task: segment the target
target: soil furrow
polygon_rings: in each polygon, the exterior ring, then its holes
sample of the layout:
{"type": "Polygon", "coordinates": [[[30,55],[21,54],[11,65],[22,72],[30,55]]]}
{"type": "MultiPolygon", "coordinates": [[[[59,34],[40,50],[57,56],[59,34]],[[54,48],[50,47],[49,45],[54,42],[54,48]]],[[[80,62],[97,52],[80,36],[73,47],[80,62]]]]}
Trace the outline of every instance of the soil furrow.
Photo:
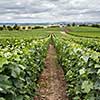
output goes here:
{"type": "Polygon", "coordinates": [[[37,91],[38,95],[38,96],[35,97],[34,100],[68,100],[67,96],[66,95],[66,83],[64,79],[64,73],[62,69],[59,65],[57,61],[57,56],[56,51],[53,45],[51,44],[50,43],[47,56],[45,62],[45,68],[42,73],[38,82],[39,83],[39,87],[37,91]]]}

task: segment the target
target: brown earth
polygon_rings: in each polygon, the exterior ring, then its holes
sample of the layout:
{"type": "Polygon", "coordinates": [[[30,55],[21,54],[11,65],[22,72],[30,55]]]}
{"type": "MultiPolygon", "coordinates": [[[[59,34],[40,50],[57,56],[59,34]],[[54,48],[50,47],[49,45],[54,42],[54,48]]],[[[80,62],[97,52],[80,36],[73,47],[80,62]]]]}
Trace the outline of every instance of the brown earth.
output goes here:
{"type": "Polygon", "coordinates": [[[72,30],[68,28],[65,28],[64,31],[66,33],[70,33],[72,30]]]}
{"type": "Polygon", "coordinates": [[[50,43],[47,56],[45,62],[45,68],[40,77],[39,82],[38,80],[39,87],[37,91],[38,96],[35,97],[34,100],[68,100],[67,96],[66,95],[66,83],[64,79],[64,73],[62,69],[59,65],[57,61],[57,56],[56,51],[53,45],[51,44],[50,43]]]}
{"type": "Polygon", "coordinates": [[[61,31],[60,33],[65,36],[67,36],[66,32],[65,31],[61,31]]]}

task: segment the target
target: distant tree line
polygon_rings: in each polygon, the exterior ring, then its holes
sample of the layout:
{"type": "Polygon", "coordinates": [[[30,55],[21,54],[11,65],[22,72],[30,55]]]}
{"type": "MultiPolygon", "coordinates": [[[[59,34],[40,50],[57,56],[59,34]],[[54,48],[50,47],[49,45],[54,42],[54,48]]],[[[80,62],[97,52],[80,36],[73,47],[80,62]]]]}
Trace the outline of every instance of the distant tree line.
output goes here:
{"type": "Polygon", "coordinates": [[[100,24],[92,24],[92,27],[95,27],[100,28],[100,24]]]}
{"type": "Polygon", "coordinates": [[[76,26],[83,27],[84,26],[85,27],[89,26],[87,27],[93,27],[100,28],[100,24],[81,24],[74,23],[70,24],[67,24],[68,28],[69,27],[73,26],[72,27],[76,26]]]}
{"type": "Polygon", "coordinates": [[[38,29],[45,28],[42,26],[33,26],[35,27],[29,26],[20,26],[16,24],[14,26],[6,25],[0,26],[0,31],[5,30],[10,30],[8,31],[17,30],[27,30],[38,29]]]}
{"type": "MultiPolygon", "coordinates": [[[[0,26],[0,31],[5,30],[10,30],[8,31],[17,30],[27,30],[40,29],[45,28],[42,26],[38,26],[40,25],[36,26],[32,27],[33,26],[20,26],[16,24],[12,26],[8,25],[6,25],[0,26]]],[[[72,27],[70,26],[75,27],[75,26],[80,27],[84,27],[82,26],[86,27],[88,26],[89,27],[93,27],[100,28],[100,24],[78,24],[74,22],[70,24],[68,24],[65,26],[72,27]]],[[[48,26],[51,28],[59,28],[59,25],[50,25],[52,26],[48,26]]]]}
{"type": "Polygon", "coordinates": [[[37,26],[33,27],[33,29],[41,29],[45,27],[42,26],[37,26]]]}
{"type": "Polygon", "coordinates": [[[7,25],[6,27],[6,25],[0,26],[0,30],[2,31],[3,30],[10,30],[8,31],[15,30],[20,30],[20,25],[19,27],[16,23],[14,26],[7,25]]]}
{"type": "Polygon", "coordinates": [[[49,26],[49,28],[59,28],[59,26],[57,25],[53,25],[49,26]]]}

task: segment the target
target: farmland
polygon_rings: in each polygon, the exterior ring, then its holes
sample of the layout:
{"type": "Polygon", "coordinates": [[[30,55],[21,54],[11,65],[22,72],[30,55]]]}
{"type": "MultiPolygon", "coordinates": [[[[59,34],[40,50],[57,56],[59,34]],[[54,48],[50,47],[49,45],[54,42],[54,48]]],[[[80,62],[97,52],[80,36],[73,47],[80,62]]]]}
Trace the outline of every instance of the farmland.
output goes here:
{"type": "Polygon", "coordinates": [[[0,79],[0,96],[1,98],[0,99],[7,100],[32,100],[32,99],[34,95],[34,91],[36,88],[37,87],[36,82],[39,76],[39,73],[43,70],[44,64],[44,59],[46,55],[48,45],[49,41],[49,37],[42,40],[27,40],[23,39],[19,40],[15,39],[16,40],[11,40],[7,39],[7,41],[0,40],[0,79]]]}
{"type": "Polygon", "coordinates": [[[69,32],[65,34],[67,35],[62,36],[62,39],[60,35],[57,39],[57,37],[55,37],[54,42],[57,50],[58,56],[58,60],[62,67],[65,73],[65,78],[67,82],[67,94],[69,98],[70,99],[72,100],[73,97],[73,100],[99,100],[100,96],[99,92],[100,90],[100,72],[99,74],[100,68],[100,43],[99,39],[100,33],[100,29],[88,27],[72,27],[70,28],[68,27],[66,28],[69,32]]]}
{"type": "Polygon", "coordinates": [[[23,38],[42,38],[46,37],[51,33],[55,33],[53,32],[60,33],[58,32],[62,29],[58,28],[48,28],[46,29],[41,29],[27,30],[18,30],[20,31],[16,30],[11,30],[13,31],[6,30],[0,31],[0,39],[4,39],[7,38],[5,39],[10,38],[18,38],[16,39],[20,38],[18,39],[23,38]]]}
{"type": "Polygon", "coordinates": [[[26,31],[28,30],[20,31],[14,31],[16,30],[12,31],[9,31],[5,30],[0,32],[0,39],[5,38],[3,39],[8,38],[36,38],[41,37],[42,38],[47,36],[48,34],[49,33],[44,30],[38,29],[40,30],[30,30],[26,31]]]}
{"type": "Polygon", "coordinates": [[[85,38],[83,37],[92,38],[100,38],[100,28],[86,27],[68,27],[69,30],[71,30],[70,34],[76,36],[81,37],[85,38]]]}
{"type": "MultiPolygon", "coordinates": [[[[99,92],[100,86],[99,88],[100,82],[100,72],[99,74],[100,68],[100,53],[90,49],[87,47],[83,45],[81,45],[72,41],[68,40],[65,41],[65,40],[57,38],[55,38],[55,45],[57,49],[58,54],[58,58],[59,62],[61,65],[65,73],[65,78],[67,82],[67,94],[70,99],[77,100],[81,100],[79,99],[86,100],[91,100],[91,97],[94,100],[99,100],[100,96],[99,92]]],[[[99,43],[98,46],[100,46],[99,43]]]]}
{"type": "Polygon", "coordinates": [[[14,30],[10,31],[6,30],[0,31],[0,100],[42,100],[44,97],[44,100],[50,98],[48,99],[53,98],[52,100],[61,98],[61,100],[99,100],[100,98],[100,39],[100,28],[84,27],[67,27],[63,28],[48,28],[44,29],[22,30],[14,30]],[[62,32],[66,32],[63,35],[62,32]],[[63,90],[59,90],[60,87],[63,90]],[[47,94],[46,92],[42,91],[47,91],[47,94]],[[64,96],[61,95],[64,94],[64,96]],[[66,30],[67,32],[64,31],[66,30]],[[64,84],[66,83],[67,85],[64,84]]]}

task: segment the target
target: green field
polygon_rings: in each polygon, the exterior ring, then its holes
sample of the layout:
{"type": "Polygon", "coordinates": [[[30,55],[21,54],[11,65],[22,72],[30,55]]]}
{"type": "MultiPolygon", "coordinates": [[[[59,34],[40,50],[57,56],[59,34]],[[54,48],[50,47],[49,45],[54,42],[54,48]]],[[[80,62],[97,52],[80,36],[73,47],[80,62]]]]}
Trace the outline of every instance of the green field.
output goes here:
{"type": "Polygon", "coordinates": [[[67,28],[70,29],[70,34],[76,36],[81,37],[85,37],[92,38],[90,37],[95,38],[100,38],[100,28],[96,28],[88,27],[67,27],[66,30],[67,28]]]}
{"type": "Polygon", "coordinates": [[[100,98],[100,61],[100,28],[84,27],[68,27],[65,29],[70,31],[69,32],[65,34],[57,34],[54,38],[55,48],[56,46],[58,56],[58,60],[62,67],[65,73],[65,79],[67,82],[67,94],[70,100],[99,100],[100,98]]]}
{"type": "MultiPolygon", "coordinates": [[[[18,31],[12,30],[14,31],[8,31],[6,30],[0,31],[0,38],[42,38],[46,37],[51,33],[56,33],[56,34],[61,36],[61,34],[62,36],[61,31],[65,31],[64,30],[64,28],[47,28],[45,29],[41,29],[27,30],[22,30],[18,31]]],[[[95,38],[99,39],[100,37],[100,28],[85,27],[66,27],[65,29],[69,29],[70,30],[69,35],[72,36],[80,37],[89,38],[95,38]]]]}
{"type": "Polygon", "coordinates": [[[6,30],[0,31],[0,39],[7,38],[42,38],[46,37],[51,33],[60,33],[58,32],[62,29],[58,28],[49,28],[45,29],[40,29],[28,30],[24,30],[14,31],[16,30],[10,31],[6,30]]]}
{"type": "MultiPolygon", "coordinates": [[[[58,61],[64,72],[65,81],[67,82],[66,92],[69,99],[70,100],[100,100],[100,30],[99,28],[85,27],[68,27],[64,28],[52,28],[40,29],[28,30],[10,31],[6,30],[0,31],[0,100],[33,100],[33,97],[37,96],[36,91],[39,86],[38,81],[38,80],[41,74],[41,73],[45,68],[45,59],[47,55],[49,45],[53,45],[55,48],[57,53],[56,58],[54,54],[54,58],[58,61]],[[70,31],[65,33],[64,30],[70,30],[70,31]]],[[[46,87],[48,85],[48,87],[50,83],[46,83],[46,87]]],[[[48,61],[50,60],[52,59],[48,59],[48,61]]],[[[51,71],[50,74],[52,70],[48,70],[51,71]]],[[[50,76],[53,77],[55,76],[50,76]]]]}

